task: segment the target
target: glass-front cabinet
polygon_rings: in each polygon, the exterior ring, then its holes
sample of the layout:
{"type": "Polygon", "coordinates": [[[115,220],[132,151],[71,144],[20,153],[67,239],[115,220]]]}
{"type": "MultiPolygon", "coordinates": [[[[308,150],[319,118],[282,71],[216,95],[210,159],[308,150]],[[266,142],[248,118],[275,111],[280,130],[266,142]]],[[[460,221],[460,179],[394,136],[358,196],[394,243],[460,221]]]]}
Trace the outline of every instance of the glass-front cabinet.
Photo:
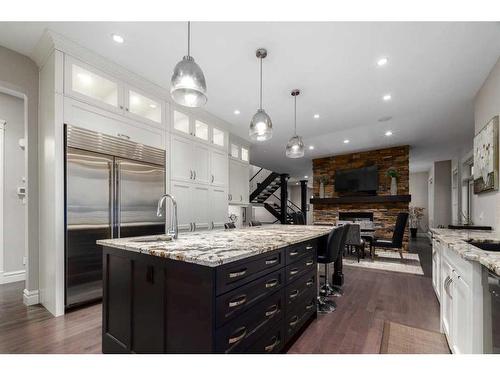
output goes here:
{"type": "Polygon", "coordinates": [[[249,149],[247,146],[243,146],[237,143],[231,143],[229,153],[230,157],[239,161],[242,161],[246,163],[249,163],[249,149]]]}
{"type": "Polygon", "coordinates": [[[171,128],[173,132],[186,136],[189,136],[198,141],[210,144],[219,148],[226,150],[227,146],[228,133],[219,127],[213,125],[209,122],[194,118],[194,116],[189,114],[181,109],[172,109],[171,118],[171,128]]]}
{"type": "Polygon", "coordinates": [[[126,88],[125,95],[125,102],[126,100],[125,110],[140,120],[145,120],[149,121],[153,123],[152,125],[157,125],[163,123],[163,105],[161,100],[154,99],[141,93],[134,89],[126,88]]]}

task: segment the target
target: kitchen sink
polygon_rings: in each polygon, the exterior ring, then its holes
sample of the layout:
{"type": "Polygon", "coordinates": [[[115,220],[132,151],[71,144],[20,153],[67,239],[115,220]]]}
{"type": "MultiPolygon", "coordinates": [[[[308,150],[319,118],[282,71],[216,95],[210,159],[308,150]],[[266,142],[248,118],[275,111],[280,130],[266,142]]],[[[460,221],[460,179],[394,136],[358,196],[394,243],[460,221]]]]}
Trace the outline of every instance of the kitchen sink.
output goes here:
{"type": "Polygon", "coordinates": [[[496,252],[500,252],[500,241],[494,240],[486,240],[470,239],[464,241],[483,250],[488,251],[496,252]]]}
{"type": "Polygon", "coordinates": [[[171,241],[172,239],[172,237],[171,236],[163,235],[159,235],[157,236],[145,238],[139,238],[130,240],[129,242],[138,243],[148,243],[164,241],[171,241]]]}

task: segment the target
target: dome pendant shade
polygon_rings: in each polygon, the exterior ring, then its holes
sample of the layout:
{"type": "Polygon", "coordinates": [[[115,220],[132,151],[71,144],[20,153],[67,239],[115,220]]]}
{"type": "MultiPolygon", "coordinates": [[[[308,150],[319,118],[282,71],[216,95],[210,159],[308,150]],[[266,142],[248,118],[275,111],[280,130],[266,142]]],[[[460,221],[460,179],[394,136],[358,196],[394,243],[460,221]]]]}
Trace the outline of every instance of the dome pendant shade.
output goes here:
{"type": "Polygon", "coordinates": [[[206,104],[207,100],[206,91],[206,83],[204,75],[201,69],[191,56],[184,56],[182,60],[175,66],[171,81],[171,96],[174,101],[179,104],[188,107],[200,107],[206,104]]]}
{"type": "Polygon", "coordinates": [[[302,137],[295,135],[288,141],[286,148],[286,157],[291,158],[300,158],[304,156],[304,144],[302,138],[302,137]]]}
{"type": "Polygon", "coordinates": [[[267,113],[263,109],[259,109],[255,114],[252,119],[250,125],[249,131],[249,135],[252,140],[263,141],[268,140],[272,138],[272,123],[271,119],[267,113]]]}

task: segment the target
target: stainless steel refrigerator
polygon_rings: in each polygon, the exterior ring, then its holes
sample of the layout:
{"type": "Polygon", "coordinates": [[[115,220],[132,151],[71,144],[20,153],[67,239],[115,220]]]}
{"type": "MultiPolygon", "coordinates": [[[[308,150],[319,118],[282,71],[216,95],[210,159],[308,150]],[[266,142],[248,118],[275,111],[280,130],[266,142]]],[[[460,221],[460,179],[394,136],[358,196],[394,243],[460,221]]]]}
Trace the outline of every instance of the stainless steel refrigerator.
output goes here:
{"type": "Polygon", "coordinates": [[[158,200],[165,191],[165,151],[126,140],[67,125],[65,127],[66,161],[65,212],[66,233],[65,240],[65,306],[68,308],[102,299],[102,250],[95,242],[99,239],[125,237],[164,233],[165,229],[164,219],[156,217],[156,208],[158,200]]]}

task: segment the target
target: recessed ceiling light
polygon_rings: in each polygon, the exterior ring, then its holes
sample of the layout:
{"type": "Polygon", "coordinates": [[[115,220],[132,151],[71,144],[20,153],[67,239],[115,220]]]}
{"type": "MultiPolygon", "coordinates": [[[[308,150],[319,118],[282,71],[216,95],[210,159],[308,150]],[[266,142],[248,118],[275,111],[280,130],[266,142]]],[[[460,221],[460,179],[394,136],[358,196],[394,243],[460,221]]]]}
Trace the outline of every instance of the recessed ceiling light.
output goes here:
{"type": "Polygon", "coordinates": [[[317,119],[321,116],[318,114],[314,114],[313,118],[314,117],[316,119],[317,119]]]}
{"type": "Polygon", "coordinates": [[[315,147],[312,145],[310,145],[309,148],[309,150],[314,150],[315,147]]]}
{"type": "Polygon", "coordinates": [[[390,101],[392,98],[393,97],[389,94],[387,94],[383,96],[383,100],[386,101],[390,101]]]}
{"type": "Polygon", "coordinates": [[[345,144],[347,144],[351,141],[349,139],[345,139],[343,142],[345,144]]]}
{"type": "Polygon", "coordinates": [[[235,111],[234,109],[234,114],[237,115],[241,114],[240,113],[240,112],[237,108],[235,111]]]}
{"type": "Polygon", "coordinates": [[[385,116],[380,118],[379,117],[378,122],[386,122],[392,120],[392,116],[385,116]]]}
{"type": "Polygon", "coordinates": [[[383,66],[387,64],[388,63],[388,59],[385,57],[380,58],[377,62],[378,67],[379,66],[383,66]]]}
{"type": "Polygon", "coordinates": [[[392,131],[389,130],[385,132],[385,136],[392,136],[393,135],[392,131]]]}
{"type": "Polygon", "coordinates": [[[303,177],[306,179],[309,177],[306,175],[303,177]]]}
{"type": "Polygon", "coordinates": [[[299,185],[299,182],[296,182],[296,185],[299,185]]]}
{"type": "Polygon", "coordinates": [[[149,107],[153,109],[156,109],[157,107],[157,105],[152,103],[148,105],[150,106],[149,107]]]}
{"type": "Polygon", "coordinates": [[[112,34],[112,38],[116,43],[120,44],[124,43],[124,38],[121,36],[117,34],[112,34]]]}

